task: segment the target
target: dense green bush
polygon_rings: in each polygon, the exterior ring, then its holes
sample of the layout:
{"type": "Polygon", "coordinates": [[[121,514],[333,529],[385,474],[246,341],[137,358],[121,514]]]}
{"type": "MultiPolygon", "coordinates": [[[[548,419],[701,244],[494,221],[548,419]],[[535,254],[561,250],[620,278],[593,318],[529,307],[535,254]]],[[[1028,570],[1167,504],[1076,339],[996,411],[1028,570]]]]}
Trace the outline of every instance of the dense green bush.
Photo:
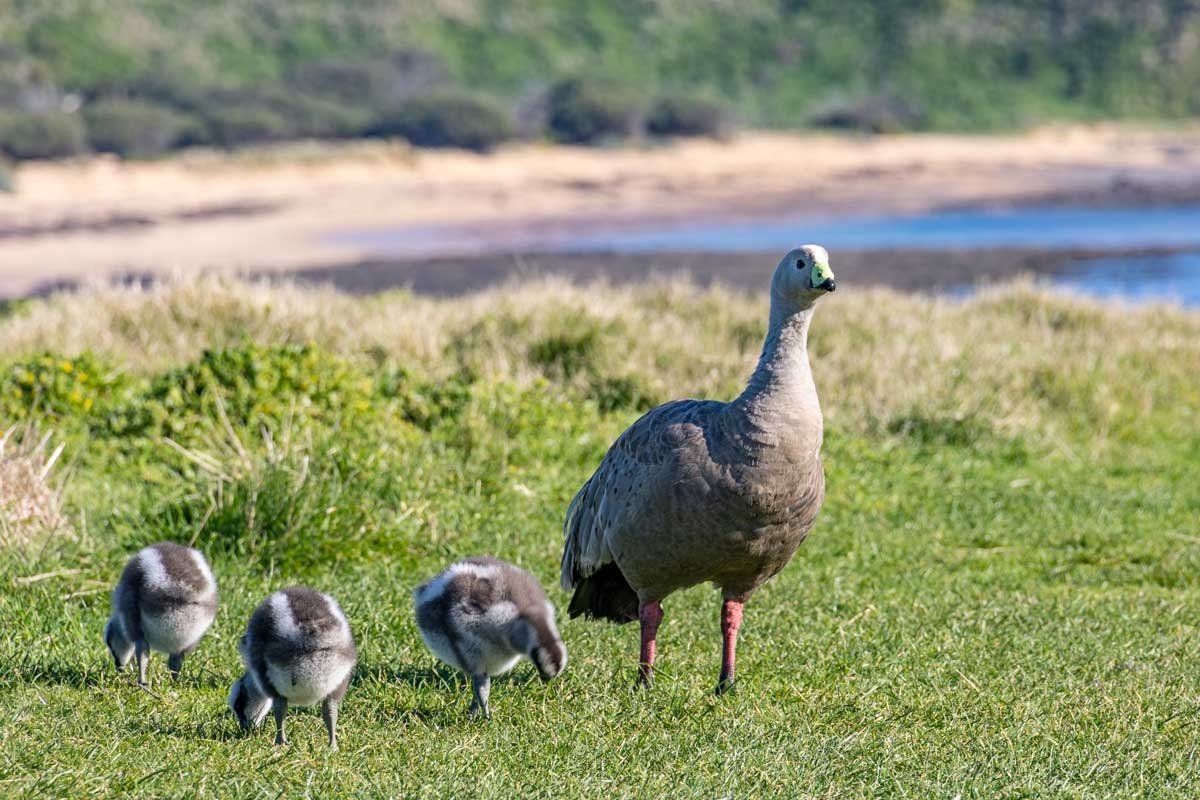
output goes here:
{"type": "Polygon", "coordinates": [[[369,107],[336,99],[300,94],[291,94],[281,101],[270,106],[285,122],[291,136],[310,138],[342,138],[360,136],[368,127],[375,113],[369,107]]]}
{"type": "Polygon", "coordinates": [[[294,131],[284,116],[268,108],[251,105],[216,105],[205,110],[203,119],[207,141],[198,141],[194,143],[209,143],[229,148],[250,144],[280,140],[289,137],[294,131]]]}
{"type": "Polygon", "coordinates": [[[547,129],[556,140],[566,143],[593,144],[608,138],[626,137],[638,133],[643,114],[643,101],[635,91],[621,85],[588,78],[569,78],[551,87],[546,100],[547,129]]]}
{"type": "Polygon", "coordinates": [[[0,151],[15,159],[46,159],[67,157],[79,154],[86,150],[86,134],[84,126],[78,115],[59,112],[20,112],[0,116],[0,151]]]}
{"type": "Polygon", "coordinates": [[[892,133],[910,129],[919,126],[922,116],[920,109],[912,102],[888,96],[872,96],[850,100],[837,101],[816,112],[809,121],[816,126],[873,133],[892,133]]]}
{"type": "Polygon", "coordinates": [[[708,98],[693,94],[669,94],[658,97],[652,104],[646,117],[646,129],[648,133],[658,136],[718,136],[724,133],[727,122],[725,110],[720,104],[708,98]]]}
{"type": "Polygon", "coordinates": [[[440,90],[410,97],[397,107],[382,114],[370,128],[369,133],[376,136],[400,136],[419,147],[455,147],[485,152],[514,136],[513,122],[506,111],[493,101],[481,96],[456,90],[440,90]]]}
{"type": "Polygon", "coordinates": [[[85,107],[88,139],[93,150],[113,153],[126,157],[144,157],[158,155],[172,148],[188,126],[188,120],[177,112],[157,104],[143,101],[119,99],[102,99],[85,107]]]}

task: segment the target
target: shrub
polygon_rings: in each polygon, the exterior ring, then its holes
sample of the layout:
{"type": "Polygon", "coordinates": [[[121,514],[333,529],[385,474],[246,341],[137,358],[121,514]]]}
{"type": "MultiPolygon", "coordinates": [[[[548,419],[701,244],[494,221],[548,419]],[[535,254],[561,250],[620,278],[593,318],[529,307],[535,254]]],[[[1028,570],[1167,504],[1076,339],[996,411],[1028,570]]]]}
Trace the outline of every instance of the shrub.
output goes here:
{"type": "Polygon", "coordinates": [[[213,144],[229,148],[250,144],[277,140],[286,138],[293,133],[287,121],[281,114],[268,108],[251,105],[216,105],[205,110],[204,115],[208,137],[213,144]]]}
{"type": "Polygon", "coordinates": [[[299,136],[319,138],[341,138],[361,135],[370,125],[373,111],[361,105],[350,104],[342,100],[298,94],[288,94],[269,107],[283,118],[291,136],[299,136]]]}
{"type": "Polygon", "coordinates": [[[61,112],[32,112],[13,114],[0,119],[0,150],[15,159],[45,159],[69,157],[83,152],[86,148],[86,136],[83,124],[78,116],[61,112]]]}
{"type": "Polygon", "coordinates": [[[417,147],[457,147],[484,153],[514,136],[513,123],[506,111],[484,97],[458,91],[443,90],[413,96],[394,109],[383,114],[369,130],[371,136],[401,136],[417,147]]]}
{"type": "Polygon", "coordinates": [[[641,100],[637,93],[625,87],[588,78],[572,78],[560,82],[551,89],[547,97],[547,126],[552,136],[560,142],[586,144],[596,143],[606,138],[629,136],[637,133],[643,109],[641,100]]]}
{"type": "Polygon", "coordinates": [[[721,105],[704,97],[690,94],[663,95],[654,101],[647,114],[646,127],[648,133],[658,136],[719,136],[724,132],[726,125],[726,114],[721,105]]]}
{"type": "Polygon", "coordinates": [[[110,152],[125,157],[144,157],[158,155],[167,151],[177,143],[187,124],[187,119],[170,109],[153,103],[113,98],[96,101],[85,109],[88,137],[93,149],[99,152],[110,152]]]}
{"type": "Polygon", "coordinates": [[[917,127],[923,115],[914,103],[888,96],[872,96],[855,100],[834,102],[812,116],[811,121],[815,126],[877,133],[899,132],[917,127]]]}

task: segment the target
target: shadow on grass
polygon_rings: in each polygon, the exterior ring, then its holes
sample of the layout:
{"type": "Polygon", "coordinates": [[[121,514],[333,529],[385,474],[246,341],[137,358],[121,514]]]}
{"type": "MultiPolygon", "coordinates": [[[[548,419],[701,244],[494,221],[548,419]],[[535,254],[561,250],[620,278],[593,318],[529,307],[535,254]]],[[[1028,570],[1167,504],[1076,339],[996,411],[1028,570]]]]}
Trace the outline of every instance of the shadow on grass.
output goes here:
{"type": "Polygon", "coordinates": [[[262,731],[243,733],[231,713],[215,713],[199,722],[176,722],[158,719],[156,715],[152,716],[136,717],[127,725],[128,734],[163,737],[182,740],[198,740],[220,742],[231,742],[252,737],[262,731]]]}
{"type": "Polygon", "coordinates": [[[101,669],[90,663],[68,663],[60,662],[38,663],[19,663],[14,669],[17,681],[21,683],[50,685],[81,689],[103,688],[119,680],[128,678],[128,673],[118,674],[110,663],[107,670],[101,669]]]}
{"type": "Polygon", "coordinates": [[[467,678],[460,672],[446,665],[440,663],[433,667],[406,665],[401,666],[364,664],[360,663],[355,671],[353,683],[361,683],[367,681],[378,681],[385,684],[402,684],[418,690],[428,689],[454,691],[459,689],[467,684],[467,678]]]}
{"type": "MultiPolygon", "coordinates": [[[[465,724],[483,722],[467,714],[472,694],[469,678],[451,667],[440,663],[432,666],[418,666],[362,665],[356,672],[355,683],[365,684],[362,688],[381,691],[387,698],[384,703],[376,705],[370,712],[377,724],[396,725],[416,724],[437,729],[461,726],[465,724]],[[396,687],[407,687],[411,692],[395,692],[396,687]]],[[[540,685],[541,681],[533,667],[518,666],[513,672],[492,679],[493,699],[500,693],[519,690],[525,685],[540,685]]]]}
{"type": "MultiPolygon", "coordinates": [[[[103,668],[88,662],[40,662],[17,664],[14,670],[16,680],[21,683],[59,686],[80,689],[101,689],[125,684],[136,691],[136,666],[131,665],[121,672],[117,671],[110,661],[106,661],[103,668]]],[[[170,678],[164,661],[152,659],[147,675],[152,691],[169,687],[199,689],[228,689],[235,677],[224,677],[200,664],[184,664],[181,676],[177,681],[170,678]]]]}
{"type": "MultiPolygon", "coordinates": [[[[449,691],[459,691],[469,688],[470,682],[466,675],[444,664],[440,663],[432,667],[407,665],[400,666],[361,664],[356,668],[353,684],[368,681],[378,681],[385,684],[402,684],[418,690],[430,689],[449,691]]],[[[520,664],[509,673],[493,678],[493,686],[513,685],[518,686],[541,683],[536,671],[531,665],[520,664]]]]}

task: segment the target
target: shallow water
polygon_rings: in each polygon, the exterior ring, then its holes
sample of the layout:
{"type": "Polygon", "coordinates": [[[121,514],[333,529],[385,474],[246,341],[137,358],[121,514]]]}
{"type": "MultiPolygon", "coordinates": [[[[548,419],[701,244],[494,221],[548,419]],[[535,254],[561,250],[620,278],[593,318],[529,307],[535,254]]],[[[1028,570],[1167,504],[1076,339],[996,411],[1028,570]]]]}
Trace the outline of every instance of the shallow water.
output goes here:
{"type": "Polygon", "coordinates": [[[554,249],[572,251],[646,252],[667,250],[724,251],[785,249],[800,241],[819,242],[830,248],[873,249],[887,247],[939,248],[1004,247],[1060,248],[1083,247],[1200,247],[1200,206],[1179,207],[1119,208],[1026,208],[1010,210],[969,210],[936,212],[923,215],[819,220],[778,218],[743,222],[718,222],[666,225],[652,229],[599,231],[566,237],[554,243],[554,249]]]}
{"type": "MultiPolygon", "coordinates": [[[[981,247],[1072,248],[1200,247],[1200,206],[1154,208],[1027,208],[1011,210],[970,210],[938,212],[924,215],[815,221],[781,220],[666,227],[653,230],[608,232],[576,237],[563,249],[638,252],[672,250],[696,250],[713,251],[783,249],[800,240],[819,242],[830,248],[966,248],[981,247]]],[[[1153,257],[1090,259],[1069,267],[1054,279],[1055,286],[1078,293],[1133,302],[1160,300],[1200,306],[1200,251],[1153,257]]]]}
{"type": "Polygon", "coordinates": [[[1200,251],[1141,258],[1126,257],[1091,259],[1079,262],[1054,279],[1054,285],[1072,292],[1107,299],[1117,299],[1129,302],[1143,302],[1153,300],[1167,301],[1189,306],[1200,306],[1200,251]]]}
{"type": "Polygon", "coordinates": [[[1001,248],[1068,249],[1196,248],[1196,252],[1144,258],[1093,259],[1071,266],[1054,279],[1057,285],[1086,294],[1138,301],[1158,299],[1200,306],[1200,206],[1174,207],[1098,208],[1037,207],[1006,210],[973,209],[904,216],[812,219],[789,216],[737,221],[667,222],[648,227],[543,228],[503,233],[427,228],[345,231],[335,238],[362,246],[380,256],[430,256],[453,252],[497,250],[508,252],[645,254],[659,252],[728,252],[785,250],[800,242],[818,242],[830,248],[861,249],[902,248],[941,249],[1001,248]]]}

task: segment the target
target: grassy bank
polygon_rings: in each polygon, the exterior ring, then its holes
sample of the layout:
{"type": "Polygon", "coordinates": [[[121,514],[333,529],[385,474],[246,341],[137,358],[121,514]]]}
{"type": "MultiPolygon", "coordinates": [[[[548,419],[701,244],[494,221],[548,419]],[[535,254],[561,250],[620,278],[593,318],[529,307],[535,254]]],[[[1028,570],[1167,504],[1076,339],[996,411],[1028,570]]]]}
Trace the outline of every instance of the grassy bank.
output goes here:
{"type": "Polygon", "coordinates": [[[0,419],[13,428],[0,463],[27,478],[0,486],[36,500],[37,515],[5,511],[0,561],[0,686],[6,713],[0,721],[0,793],[16,795],[385,796],[840,796],[899,794],[976,797],[1194,795],[1196,767],[1200,491],[1193,477],[1200,450],[1200,316],[1166,308],[1132,310],[1055,297],[1021,286],[958,303],[877,291],[837,293],[820,308],[810,348],[827,418],[828,503],[795,562],[748,607],[739,693],[719,701],[710,695],[719,659],[716,596],[700,587],[671,598],[660,638],[662,677],[651,695],[630,693],[636,649],[633,629],[563,621],[572,661],[562,678],[543,687],[527,665],[494,686],[492,723],[466,719],[467,689],[423,650],[411,619],[410,589],[456,556],[484,551],[516,561],[554,584],[564,507],[618,432],[649,405],[679,395],[730,396],[750,370],[765,328],[765,299],[671,284],[623,289],[538,283],[446,302],[398,294],[359,299],[321,291],[204,280],[143,291],[117,290],[24,303],[0,319],[0,419]],[[338,596],[359,639],[361,662],[343,709],[339,754],[324,751],[319,714],[297,713],[289,749],[274,749],[268,730],[242,740],[222,703],[238,667],[234,644],[251,609],[272,587],[307,581],[338,596]],[[193,540],[209,555],[221,586],[222,612],[177,686],[167,683],[161,658],[153,664],[155,699],[114,674],[100,638],[112,582],[132,549],[162,539],[193,540]]]}
{"type": "Polygon", "coordinates": [[[0,112],[0,148],[15,158],[56,157],[90,149],[141,157],[196,143],[228,147],[278,139],[399,136],[420,144],[487,148],[512,136],[531,135],[570,141],[602,141],[643,131],[674,136],[714,132],[730,119],[758,127],[834,126],[876,131],[1009,129],[1060,120],[1185,119],[1200,112],[1193,87],[1200,76],[1199,15],[1189,3],[1156,0],[1142,3],[898,2],[776,2],[702,3],[596,0],[471,0],[433,4],[370,0],[349,5],[322,0],[297,4],[224,0],[208,3],[71,0],[52,4],[17,0],[0,11],[0,112]]]}

